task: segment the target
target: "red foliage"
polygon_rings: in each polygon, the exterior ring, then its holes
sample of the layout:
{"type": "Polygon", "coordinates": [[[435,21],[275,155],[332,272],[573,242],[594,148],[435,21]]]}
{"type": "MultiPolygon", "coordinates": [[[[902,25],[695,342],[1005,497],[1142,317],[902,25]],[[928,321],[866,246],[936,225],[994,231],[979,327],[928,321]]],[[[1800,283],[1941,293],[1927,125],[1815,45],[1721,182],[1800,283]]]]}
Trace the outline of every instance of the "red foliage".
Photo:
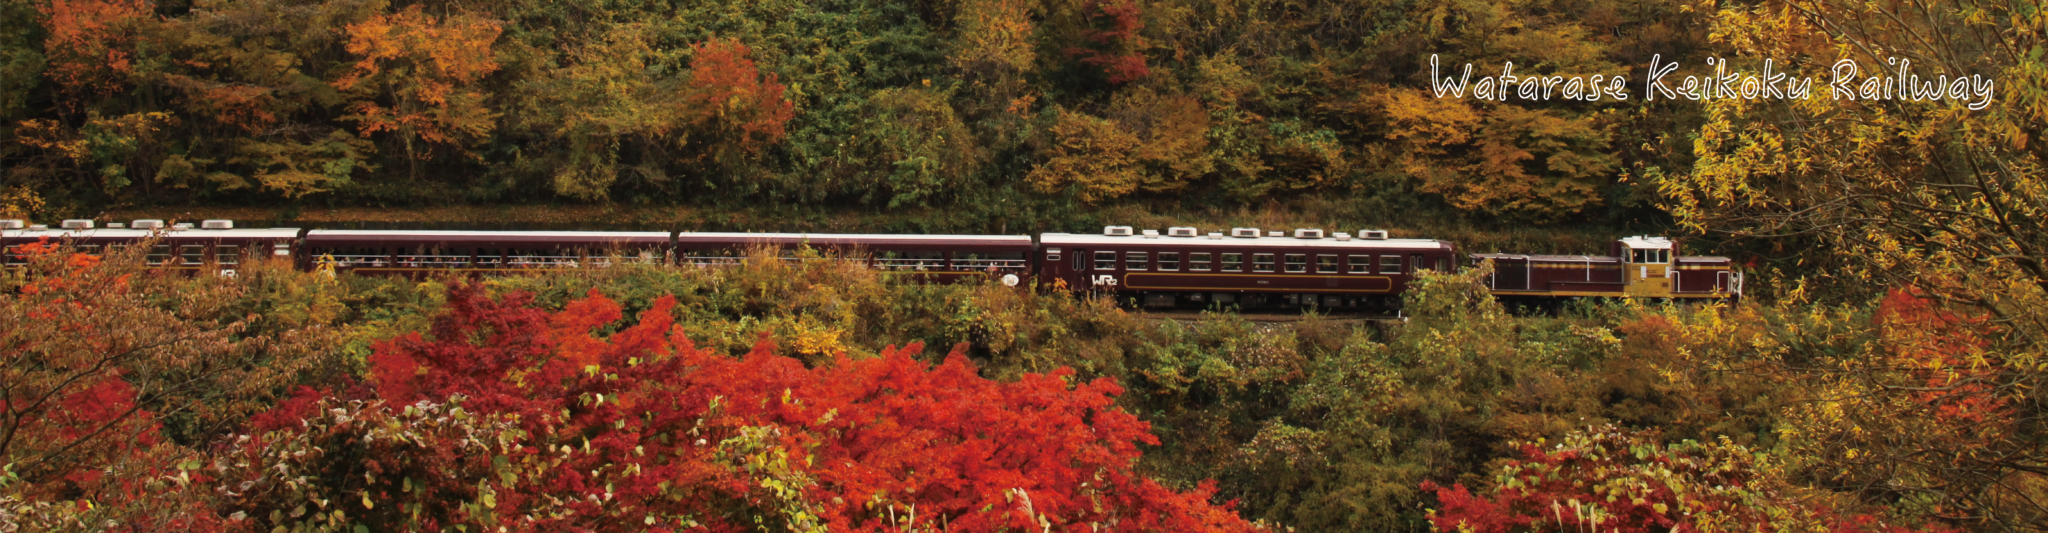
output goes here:
{"type": "Polygon", "coordinates": [[[1593,531],[1625,533],[1724,531],[1810,531],[1819,528],[1837,533],[1868,532],[1950,531],[1939,528],[1917,530],[1886,524],[1868,514],[1843,514],[1822,501],[1799,498],[1767,459],[1743,447],[1724,442],[1660,445],[1643,435],[1608,427],[1574,435],[1548,450],[1529,443],[1520,444],[1521,461],[1508,461],[1497,474],[1494,486],[1477,496],[1460,483],[1447,488],[1428,481],[1420,486],[1435,495],[1442,508],[1430,512],[1429,520],[1437,530],[1488,533],[1552,531],[1593,531]]]}
{"type": "Polygon", "coordinates": [[[737,40],[714,38],[693,46],[694,57],[689,92],[685,98],[691,108],[701,112],[696,121],[700,126],[716,124],[735,136],[738,147],[743,151],[754,152],[765,146],[780,142],[785,135],[785,126],[795,115],[793,103],[785,97],[786,87],[778,82],[775,73],[763,74],[748,56],[750,49],[737,40]]]}
{"type": "Polygon", "coordinates": [[[1995,365],[1984,364],[1988,343],[1975,332],[1986,325],[1982,317],[1966,316],[1938,307],[1931,301],[1904,290],[1893,290],[1881,301],[1877,314],[1877,322],[1887,329],[1887,347],[1924,382],[1924,389],[1913,394],[1924,405],[1934,408],[1937,419],[1959,424],[1979,424],[2007,418],[2008,402],[1995,394],[1990,379],[1995,365]]]}
{"type": "Polygon", "coordinates": [[[1119,85],[1143,78],[1150,74],[1145,58],[1140,51],[1144,41],[1136,34],[1143,26],[1140,7],[1132,0],[1090,0],[1086,9],[1090,21],[1098,24],[1102,28],[1084,30],[1082,34],[1099,48],[1072,47],[1065,50],[1067,54],[1078,57],[1084,63],[1101,67],[1111,83],[1119,85]]]}
{"type": "MultiPolygon", "coordinates": [[[[532,467],[524,479],[494,487],[494,521],[445,510],[420,513],[423,529],[465,521],[516,523],[535,529],[595,523],[666,525],[683,516],[715,531],[753,526],[744,509],[800,509],[831,529],[901,529],[912,508],[919,520],[969,532],[1021,528],[1100,526],[1115,531],[1242,531],[1253,529],[1224,506],[1211,505],[1212,484],[1179,494],[1132,472],[1140,442],[1157,444],[1146,423],[1114,406],[1122,389],[1107,378],[1073,385],[1071,369],[1025,376],[1012,384],[980,378],[957,346],[936,368],[915,359],[917,343],[860,361],[842,355],[817,369],[777,354],[766,338],[742,359],[697,350],[673,324],[674,298],[662,297],[632,325],[604,338],[592,332],[622,318],[620,305],[595,292],[552,315],[532,308],[525,293],[492,299],[476,284],[451,288],[447,313],[437,319],[428,335],[410,334],[378,344],[370,361],[376,394],[393,405],[461,398],[462,409],[521,426],[509,469],[532,467]]],[[[475,461],[448,456],[447,469],[424,481],[451,506],[477,491],[480,481],[465,476],[475,461]]],[[[379,457],[364,467],[389,483],[388,471],[413,469],[404,457],[379,457]]],[[[295,400],[279,408],[304,416],[304,403],[295,400]]],[[[394,486],[364,491],[397,494],[394,486]]],[[[494,483],[505,469],[483,480],[494,483]]]]}

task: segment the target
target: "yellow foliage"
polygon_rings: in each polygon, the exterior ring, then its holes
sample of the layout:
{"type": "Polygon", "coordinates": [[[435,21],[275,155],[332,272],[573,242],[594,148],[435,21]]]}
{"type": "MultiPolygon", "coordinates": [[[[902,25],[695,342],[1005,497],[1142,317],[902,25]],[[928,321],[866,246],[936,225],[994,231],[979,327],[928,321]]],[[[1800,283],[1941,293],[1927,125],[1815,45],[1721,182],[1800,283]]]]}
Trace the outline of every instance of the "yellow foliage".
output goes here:
{"type": "Polygon", "coordinates": [[[1455,207],[1469,211],[1503,214],[1532,220],[1549,220],[1580,213],[1600,202],[1599,188],[1611,179],[1619,160],[1607,151],[1606,129],[1593,117],[1567,117],[1557,112],[1497,103],[1474,104],[1464,99],[1436,98],[1426,90],[1389,90],[1376,97],[1389,126],[1386,136],[1399,147],[1395,161],[1401,171],[1418,180],[1423,191],[1442,195],[1455,207]]]}
{"type": "Polygon", "coordinates": [[[1122,96],[1111,111],[1114,118],[1099,118],[1076,112],[1062,111],[1050,131],[1054,141],[1051,159],[1033,170],[1026,179],[1043,192],[1054,192],[1073,187],[1082,202],[1093,203],[1138,192],[1171,192],[1214,170],[1213,158],[1208,152],[1209,115],[1195,98],[1182,95],[1159,97],[1148,91],[1136,90],[1122,96]]]}

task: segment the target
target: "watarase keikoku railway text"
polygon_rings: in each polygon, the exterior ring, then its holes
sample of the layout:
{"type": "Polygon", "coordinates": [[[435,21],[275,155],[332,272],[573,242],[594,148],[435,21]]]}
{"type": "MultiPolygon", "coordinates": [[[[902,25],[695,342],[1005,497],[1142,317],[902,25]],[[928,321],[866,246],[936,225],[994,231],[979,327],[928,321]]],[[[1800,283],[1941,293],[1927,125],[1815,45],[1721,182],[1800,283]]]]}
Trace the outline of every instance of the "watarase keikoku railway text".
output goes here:
{"type": "MultiPolygon", "coordinates": [[[[238,229],[228,220],[208,220],[196,225],[144,220],[100,226],[93,220],[66,220],[54,228],[18,220],[0,220],[0,240],[6,265],[19,266],[26,260],[17,247],[40,242],[66,242],[84,253],[97,254],[154,240],[144,259],[153,267],[192,270],[212,269],[231,276],[243,262],[262,257],[286,259],[302,270],[369,275],[418,277],[449,273],[528,272],[605,267],[632,262],[686,268],[715,268],[742,264],[753,249],[773,249],[777,256],[795,261],[804,247],[819,251],[820,256],[862,262],[886,275],[930,283],[988,281],[1115,294],[1149,307],[1315,308],[1333,310],[1388,310],[1398,308],[1402,292],[1420,271],[1449,271],[1458,258],[1455,244],[1445,240],[1390,238],[1384,230],[1327,233],[1320,229],[1296,229],[1290,232],[1242,228],[1206,233],[1192,227],[1169,227],[1164,232],[1109,225],[1100,234],[954,235],[693,232],[345,230],[285,228],[238,229]]],[[[1507,299],[1553,301],[1563,298],[1739,299],[1743,278],[1727,257],[1680,255],[1679,241],[1658,237],[1629,237],[1612,242],[1608,255],[1471,254],[1471,264],[1493,261],[1493,273],[1484,281],[1494,295],[1507,299]]]]}

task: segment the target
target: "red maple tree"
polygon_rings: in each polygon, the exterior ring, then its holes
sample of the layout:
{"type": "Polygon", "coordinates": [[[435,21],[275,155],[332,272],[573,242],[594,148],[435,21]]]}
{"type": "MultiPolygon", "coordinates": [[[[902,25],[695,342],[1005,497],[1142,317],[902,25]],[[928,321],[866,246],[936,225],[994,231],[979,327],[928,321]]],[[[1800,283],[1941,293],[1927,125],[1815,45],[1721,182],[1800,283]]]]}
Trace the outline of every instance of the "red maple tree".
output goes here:
{"type": "Polygon", "coordinates": [[[596,334],[623,318],[622,307],[594,291],[555,314],[537,310],[523,292],[492,298],[477,283],[451,288],[447,310],[425,334],[409,334],[378,344],[370,361],[372,390],[353,402],[341,394],[308,391],[260,420],[260,431],[237,447],[241,485],[222,485],[237,496],[232,506],[264,529],[295,520],[262,518],[264,510],[318,505],[323,510],[346,510],[347,522],[431,530],[460,524],[527,529],[633,528],[735,530],[771,523],[794,530],[948,528],[971,531],[1089,527],[1118,531],[1244,531],[1254,529],[1225,507],[1209,503],[1213,486],[1175,492],[1133,472],[1139,443],[1156,443],[1146,423],[1114,406],[1121,389],[1106,378],[1075,385],[1068,369],[1002,384],[979,377],[958,347],[935,367],[917,360],[917,343],[864,360],[842,356],[813,369],[782,355],[765,339],[742,358],[697,350],[673,323],[674,298],[660,298],[632,324],[604,337],[596,334]],[[315,472],[305,484],[280,483],[278,472],[315,472]]]}

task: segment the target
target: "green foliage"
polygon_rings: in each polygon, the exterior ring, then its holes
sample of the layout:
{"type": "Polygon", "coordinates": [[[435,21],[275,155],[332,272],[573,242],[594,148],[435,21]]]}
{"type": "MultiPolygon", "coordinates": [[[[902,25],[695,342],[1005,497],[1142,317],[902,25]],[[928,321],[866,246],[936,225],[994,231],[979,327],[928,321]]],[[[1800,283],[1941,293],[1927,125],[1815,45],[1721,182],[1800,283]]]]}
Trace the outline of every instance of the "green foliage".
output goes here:
{"type": "Polygon", "coordinates": [[[1478,104],[1451,130],[1422,123],[1427,52],[1446,51],[1452,64],[1520,61],[1526,75],[1615,71],[1651,43],[1676,56],[1697,45],[1701,29],[1670,2],[1441,2],[1430,0],[1334,0],[1305,3],[963,1],[908,3],[866,0],[488,2],[458,7],[365,0],[315,3],[208,0],[159,7],[153,17],[128,0],[61,0],[48,5],[8,0],[0,10],[35,24],[11,25],[0,41],[1,106],[0,154],[12,169],[0,185],[39,187],[64,212],[110,201],[323,202],[332,204],[527,201],[833,205],[874,209],[971,207],[1025,201],[1159,199],[1217,204],[1309,194],[1367,194],[1469,215],[1539,221],[1589,220],[1648,201],[1621,174],[1682,164],[1685,153],[1667,147],[1693,119],[1661,106],[1634,117],[1613,113],[1613,105],[1478,104]],[[154,114],[175,118],[150,134],[92,124],[154,114]],[[82,139],[93,149],[68,152],[53,145],[82,139]]]}

